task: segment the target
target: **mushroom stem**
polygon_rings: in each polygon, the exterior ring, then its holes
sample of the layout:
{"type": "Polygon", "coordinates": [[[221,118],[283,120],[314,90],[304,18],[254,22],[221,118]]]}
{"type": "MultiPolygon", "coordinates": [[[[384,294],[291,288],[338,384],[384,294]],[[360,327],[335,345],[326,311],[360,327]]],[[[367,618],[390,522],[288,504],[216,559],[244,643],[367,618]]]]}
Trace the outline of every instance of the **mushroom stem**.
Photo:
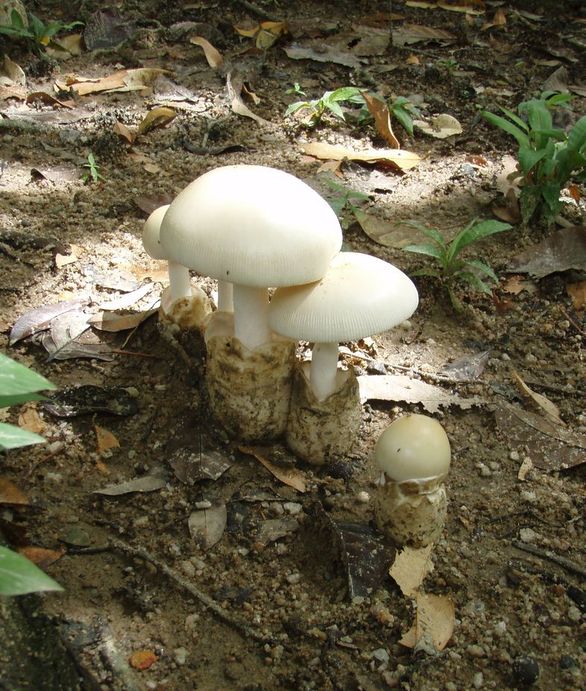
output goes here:
{"type": "Polygon", "coordinates": [[[271,332],[268,325],[268,310],[269,302],[267,289],[240,285],[236,284],[233,288],[234,316],[234,335],[243,345],[252,350],[261,345],[271,340],[271,332]]]}
{"type": "Polygon", "coordinates": [[[171,304],[177,300],[182,298],[191,296],[191,289],[189,271],[186,267],[176,262],[169,260],[168,263],[168,267],[170,286],[170,298],[171,304]]]}
{"type": "Polygon", "coordinates": [[[218,281],[218,298],[217,307],[219,311],[233,312],[234,308],[233,301],[233,288],[232,283],[225,281],[218,281]]]}
{"type": "Polygon", "coordinates": [[[325,342],[323,343],[315,343],[312,350],[312,357],[310,369],[310,382],[314,393],[319,401],[323,401],[338,389],[336,379],[338,356],[338,343],[334,342],[325,342]]]}

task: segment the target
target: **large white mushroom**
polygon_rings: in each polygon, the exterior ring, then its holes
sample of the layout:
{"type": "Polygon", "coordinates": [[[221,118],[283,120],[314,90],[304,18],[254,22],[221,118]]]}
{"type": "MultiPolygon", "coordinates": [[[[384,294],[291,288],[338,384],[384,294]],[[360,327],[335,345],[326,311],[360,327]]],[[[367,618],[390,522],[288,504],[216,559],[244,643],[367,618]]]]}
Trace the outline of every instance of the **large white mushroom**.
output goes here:
{"type": "Polygon", "coordinates": [[[396,419],[380,436],[375,447],[374,458],[381,475],[374,497],[375,517],[378,527],[398,544],[419,547],[428,545],[440,536],[444,526],[447,508],[446,494],[443,482],[448,472],[451,459],[451,450],[448,438],[441,424],[435,419],[425,415],[411,414],[396,419]]]}
{"type": "Polygon", "coordinates": [[[161,243],[168,258],[203,274],[233,284],[234,322],[234,336],[250,350],[271,340],[267,317],[268,307],[268,288],[303,284],[318,280],[324,275],[331,260],[341,248],[342,234],[338,219],[328,203],[314,190],[295,176],[273,168],[255,165],[234,165],[213,169],[202,175],[184,189],[171,204],[161,226],[161,243]]]}
{"type": "Polygon", "coordinates": [[[281,336],[313,343],[311,364],[296,370],[286,435],[288,445],[301,458],[313,464],[322,464],[349,451],[360,425],[361,412],[357,380],[352,370],[337,369],[339,342],[354,340],[386,331],[411,316],[418,304],[417,290],[411,280],[397,268],[377,258],[362,253],[340,252],[332,261],[324,277],[314,284],[276,289],[269,306],[269,323],[272,330],[281,336]]]}

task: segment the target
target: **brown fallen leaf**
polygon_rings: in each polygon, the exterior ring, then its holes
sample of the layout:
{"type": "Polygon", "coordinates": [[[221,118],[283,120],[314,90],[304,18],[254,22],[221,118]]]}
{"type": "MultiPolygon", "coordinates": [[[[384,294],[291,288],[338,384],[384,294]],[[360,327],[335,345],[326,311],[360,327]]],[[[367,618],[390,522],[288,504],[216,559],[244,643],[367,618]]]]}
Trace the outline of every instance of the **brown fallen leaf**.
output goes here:
{"type": "Polygon", "coordinates": [[[210,67],[217,69],[223,65],[224,59],[220,52],[206,39],[201,36],[195,36],[189,39],[191,44],[200,46],[203,50],[207,61],[210,67]]]}
{"type": "Polygon", "coordinates": [[[429,654],[433,654],[444,649],[453,634],[455,623],[455,605],[449,596],[423,593],[418,592],[415,597],[416,609],[416,621],[410,630],[398,641],[403,646],[422,650],[429,654]]]}
{"type": "Polygon", "coordinates": [[[315,46],[311,45],[291,45],[284,48],[286,54],[290,59],[301,60],[310,60],[318,62],[330,62],[343,65],[357,70],[361,65],[361,59],[346,51],[341,51],[337,47],[324,44],[322,40],[316,42],[315,46]]]}
{"type": "Polygon", "coordinates": [[[59,100],[50,94],[40,91],[36,91],[28,94],[25,100],[26,104],[33,105],[38,103],[56,108],[62,108],[71,109],[75,107],[75,104],[73,100],[67,101],[59,100]]]}
{"type": "Polygon", "coordinates": [[[0,77],[5,77],[3,86],[26,86],[26,76],[24,70],[15,62],[11,60],[9,56],[5,55],[3,60],[0,64],[0,77]]]}
{"type": "Polygon", "coordinates": [[[138,134],[141,135],[146,133],[154,129],[163,127],[169,124],[177,116],[177,111],[172,108],[164,106],[158,106],[149,111],[138,127],[138,134]]]}
{"type": "Polygon", "coordinates": [[[507,22],[505,13],[502,8],[498,8],[493,16],[492,20],[486,22],[482,25],[481,30],[483,31],[487,30],[491,28],[501,28],[506,26],[507,22]]]}
{"type": "Polygon", "coordinates": [[[40,416],[34,404],[30,404],[21,407],[19,411],[18,420],[18,426],[26,430],[40,435],[44,434],[47,428],[46,424],[40,416]]]}
{"type": "Polygon", "coordinates": [[[109,332],[118,332],[133,329],[140,325],[144,321],[158,312],[158,309],[152,309],[142,312],[138,312],[127,314],[119,314],[115,312],[104,311],[92,316],[88,321],[93,327],[99,330],[109,332]]]}
{"type": "Polygon", "coordinates": [[[544,396],[534,391],[526,384],[514,369],[511,374],[514,383],[524,401],[529,403],[536,411],[543,413],[553,424],[564,426],[566,425],[560,417],[560,412],[556,405],[544,396]]]}
{"type": "Polygon", "coordinates": [[[113,127],[113,132],[117,135],[126,140],[128,144],[133,144],[136,138],[136,133],[132,132],[126,125],[117,120],[113,127]]]}
{"type": "Polygon", "coordinates": [[[413,124],[425,133],[435,138],[442,139],[462,133],[462,127],[458,120],[449,114],[440,114],[433,117],[428,121],[420,120],[415,120],[413,124]]]}
{"type": "Polygon", "coordinates": [[[500,289],[505,292],[515,295],[517,295],[525,291],[532,294],[537,292],[537,287],[534,282],[526,279],[519,275],[512,275],[504,280],[501,284],[500,289]]]}
{"type": "Polygon", "coordinates": [[[448,31],[420,25],[407,23],[392,30],[393,45],[400,48],[409,45],[420,42],[436,41],[442,43],[449,43],[456,40],[456,36],[448,31]]]}
{"type": "Polygon", "coordinates": [[[586,226],[572,226],[553,233],[545,239],[516,256],[512,261],[508,270],[513,272],[528,273],[537,278],[542,278],[550,274],[565,271],[569,269],[586,270],[586,226]]]}
{"type": "Polygon", "coordinates": [[[0,476],[0,505],[29,506],[30,502],[25,494],[9,479],[0,476]]]}
{"type": "Polygon", "coordinates": [[[268,121],[252,112],[243,102],[241,95],[243,84],[241,78],[234,78],[233,80],[231,73],[228,73],[227,78],[227,86],[229,97],[231,101],[231,107],[233,112],[239,115],[250,118],[257,122],[259,124],[270,124],[268,121]]]}
{"type": "Polygon", "coordinates": [[[566,288],[568,294],[572,300],[573,306],[576,311],[581,311],[586,309],[586,281],[579,281],[579,282],[568,284],[566,288]]]}
{"type": "Polygon", "coordinates": [[[33,546],[28,546],[17,549],[18,553],[25,557],[41,568],[45,569],[60,559],[65,553],[65,549],[55,550],[33,546]]]}
{"type": "Polygon", "coordinates": [[[188,522],[189,533],[202,549],[207,550],[214,546],[223,536],[227,523],[227,509],[225,503],[222,503],[192,512],[189,517],[188,522]]]}
{"type": "Polygon", "coordinates": [[[254,457],[276,478],[284,484],[302,493],[306,491],[306,479],[304,474],[296,468],[284,468],[273,463],[265,455],[271,450],[264,447],[257,447],[239,446],[238,449],[243,453],[254,457]]]}
{"type": "Polygon", "coordinates": [[[365,92],[362,95],[365,101],[370,114],[373,116],[376,130],[390,145],[394,149],[400,149],[400,142],[396,137],[392,129],[390,113],[385,101],[365,92]]]}
{"type": "Polygon", "coordinates": [[[165,74],[169,74],[169,71],[157,68],[136,68],[138,69],[121,70],[102,78],[96,79],[89,79],[81,77],[72,77],[62,82],[57,82],[57,87],[65,91],[72,91],[80,96],[102,92],[125,92],[139,90],[143,90],[151,86],[158,77],[165,74]]]}
{"type": "Polygon", "coordinates": [[[390,220],[383,218],[376,214],[370,213],[356,207],[353,211],[355,218],[366,235],[375,242],[381,245],[394,248],[401,248],[416,241],[425,239],[423,234],[416,229],[400,220],[390,220]]]}
{"type": "Polygon", "coordinates": [[[389,570],[389,574],[395,581],[400,588],[403,594],[407,597],[414,597],[428,574],[432,572],[433,568],[433,564],[430,558],[434,545],[431,544],[425,547],[416,549],[411,547],[406,546],[398,554],[389,570]]]}
{"type": "Polygon", "coordinates": [[[324,142],[314,142],[300,146],[302,151],[308,155],[321,159],[336,160],[342,160],[346,159],[371,163],[386,163],[400,171],[408,170],[418,165],[421,159],[417,154],[406,150],[398,149],[371,149],[355,150],[343,145],[335,145],[324,142]]]}
{"type": "Polygon", "coordinates": [[[120,443],[114,434],[105,428],[98,425],[94,425],[96,435],[97,451],[100,454],[114,448],[120,448],[120,443]]]}

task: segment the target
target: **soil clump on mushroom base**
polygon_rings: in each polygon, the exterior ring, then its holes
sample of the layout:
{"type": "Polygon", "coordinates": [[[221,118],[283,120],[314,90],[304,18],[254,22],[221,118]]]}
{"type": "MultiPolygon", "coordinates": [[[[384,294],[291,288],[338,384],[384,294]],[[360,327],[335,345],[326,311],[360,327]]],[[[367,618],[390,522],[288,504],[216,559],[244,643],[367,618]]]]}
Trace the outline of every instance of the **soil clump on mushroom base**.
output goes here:
{"type": "MultiPolygon", "coordinates": [[[[366,401],[352,454],[321,468],[298,465],[284,446],[251,450],[304,492],[280,481],[253,454],[240,451],[213,421],[206,406],[201,364],[161,333],[154,315],[131,331],[101,333],[113,359],[48,357],[39,342],[28,339],[8,347],[10,327],[27,310],[78,298],[106,304],[141,287],[143,281],[165,286],[166,263],[149,260],[141,245],[142,226],[152,208],[169,202],[195,177],[216,166],[243,163],[269,165],[295,174],[326,196],[333,190],[300,148],[304,140],[359,146],[385,146],[371,130],[358,129],[326,115],[316,130],[283,116],[288,104],[305,97],[286,92],[297,82],[312,100],[330,89],[356,84],[411,98],[429,113],[450,113],[462,123],[463,134],[440,140],[396,129],[403,146],[422,155],[421,164],[401,177],[384,167],[344,162],[337,183],[370,196],[363,210],[382,223],[388,244],[376,244],[350,216],[344,232],[345,249],[378,255],[411,275],[422,264],[397,246],[420,241],[395,224],[410,219],[445,230],[465,227],[472,217],[489,218],[496,180],[507,175],[506,158],[517,152],[512,140],[478,120],[478,106],[510,105],[538,93],[561,60],[572,86],[584,75],[576,9],[561,3],[505,2],[507,25],[483,30],[460,13],[392,4],[408,23],[453,33],[455,41],[396,46],[380,57],[359,56],[356,67],[288,58],[281,43],[260,53],[232,25],[258,21],[239,2],[174,4],[149,0],[124,3],[121,32],[135,35],[120,46],[51,63],[3,37],[3,51],[27,73],[26,93],[47,92],[65,75],[105,77],[119,68],[152,67],[175,71],[156,90],[79,95],[72,108],[25,104],[14,96],[2,102],[0,205],[0,314],[2,348],[62,388],[89,384],[110,397],[109,406],[86,399],[70,405],[86,412],[75,417],[56,417],[38,403],[10,413],[8,423],[29,420],[48,443],[3,456],[0,473],[18,486],[35,506],[29,510],[2,504],[3,529],[11,527],[10,541],[68,552],[47,568],[65,592],[42,597],[42,610],[60,627],[74,661],[95,686],[111,689],[408,689],[420,691],[515,688],[535,681],[538,689],[580,690],[586,663],[579,639],[584,613],[584,468],[559,469],[560,454],[545,454],[513,435],[513,422],[496,407],[504,401],[522,407],[510,370],[557,405],[568,426],[584,434],[584,325],[566,290],[567,272],[509,283],[505,271],[512,257],[548,234],[540,227],[503,233],[477,250],[504,278],[493,296],[464,296],[464,315],[455,315],[432,281],[416,279],[422,301],[409,323],[371,341],[343,345],[341,359],[360,374],[407,374],[414,385],[432,383],[455,403],[428,410],[425,403],[366,401]],[[442,421],[454,453],[446,485],[448,512],[445,532],[432,551],[434,569],[425,582],[426,592],[452,598],[458,621],[448,646],[438,657],[411,650],[398,643],[413,622],[413,606],[388,576],[372,596],[348,598],[348,565],[365,553],[349,549],[371,544],[375,467],[369,462],[378,436],[395,417],[412,412],[430,414],[442,421]],[[224,74],[209,67],[200,47],[182,35],[185,20],[242,68],[247,87],[261,102],[243,95],[248,108],[271,124],[260,123],[233,112],[224,74]],[[179,113],[170,125],[141,134],[129,150],[116,122],[134,130],[152,107],[171,104],[179,113]],[[94,154],[103,180],[85,185],[81,178],[90,151],[94,154]],[[204,607],[193,588],[223,608],[230,623],[204,607]],[[206,551],[202,546],[221,526],[224,506],[226,523],[221,539],[206,551]],[[120,445],[105,449],[100,428],[113,434],[120,445]],[[115,494],[95,493],[128,482],[138,482],[115,494]],[[143,552],[123,552],[113,538],[143,552]],[[487,402],[469,407],[461,401],[475,397],[487,402]],[[121,386],[136,405],[119,400],[121,386]],[[243,621],[257,638],[232,624],[243,621]]],[[[318,26],[347,32],[389,9],[388,2],[258,2],[267,13],[288,18],[291,32],[318,26]]],[[[85,20],[104,3],[69,4],[50,2],[28,4],[45,19],[85,20]]],[[[217,287],[207,277],[191,277],[210,296],[217,287]]],[[[144,297],[139,309],[156,309],[157,291],[144,297]]],[[[569,117],[583,112],[583,98],[576,96],[569,117]]]]}

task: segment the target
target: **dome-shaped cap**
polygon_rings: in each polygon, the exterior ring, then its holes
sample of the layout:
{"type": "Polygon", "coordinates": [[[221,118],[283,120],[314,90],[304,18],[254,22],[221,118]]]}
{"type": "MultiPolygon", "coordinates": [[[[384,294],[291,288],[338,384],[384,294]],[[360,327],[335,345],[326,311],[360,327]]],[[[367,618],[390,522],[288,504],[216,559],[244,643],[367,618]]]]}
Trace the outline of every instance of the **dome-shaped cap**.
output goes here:
{"type": "Polygon", "coordinates": [[[350,252],[340,252],[332,261],[327,272],[321,280],[313,284],[278,289],[273,296],[269,309],[269,325],[274,332],[286,337],[316,342],[337,342],[353,340],[385,331],[400,323],[411,316],[418,304],[418,293],[412,281],[399,269],[384,261],[366,254],[350,252]]]}
{"type": "Polygon", "coordinates": [[[236,165],[217,168],[206,173],[187,186],[170,205],[161,229],[161,241],[170,258],[203,274],[233,283],[256,287],[296,285],[318,280],[325,272],[330,261],[341,248],[342,234],[338,219],[328,203],[309,186],[294,176],[274,168],[252,165],[236,165]]]}
{"type": "Polygon", "coordinates": [[[167,259],[168,257],[160,242],[160,231],[162,220],[170,205],[163,205],[152,212],[147,219],[143,227],[142,240],[144,248],[148,255],[155,259],[167,259]]]}
{"type": "Polygon", "coordinates": [[[449,440],[441,424],[435,419],[425,415],[412,414],[398,418],[384,431],[377,441],[374,454],[377,465],[393,482],[402,482],[443,476],[448,473],[451,457],[451,452],[449,440]]]}

